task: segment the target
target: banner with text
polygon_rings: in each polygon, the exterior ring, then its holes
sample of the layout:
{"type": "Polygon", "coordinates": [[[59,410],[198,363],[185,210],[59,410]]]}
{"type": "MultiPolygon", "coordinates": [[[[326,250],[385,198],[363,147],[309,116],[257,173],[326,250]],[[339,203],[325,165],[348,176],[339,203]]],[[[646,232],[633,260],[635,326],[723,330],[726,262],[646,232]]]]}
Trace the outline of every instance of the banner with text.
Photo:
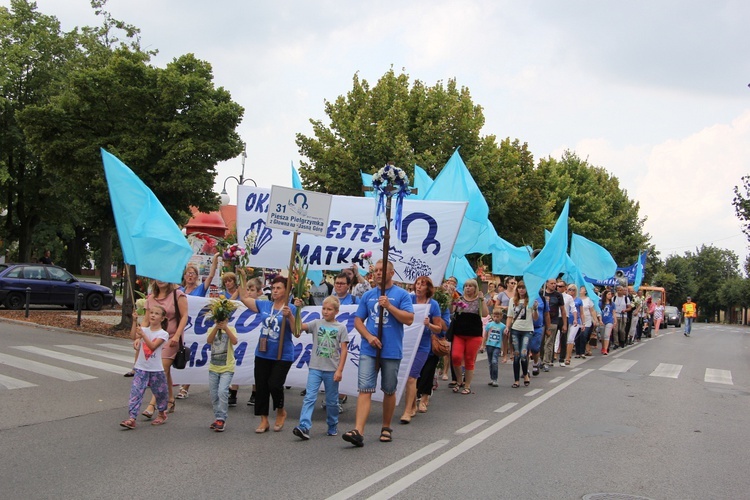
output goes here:
{"type": "MultiPolygon", "coordinates": [[[[412,283],[420,276],[429,276],[435,284],[441,283],[467,206],[467,202],[449,202],[410,200],[404,200],[401,230],[397,235],[394,225],[391,232],[389,258],[395,269],[394,281],[412,283]]],[[[373,264],[382,253],[382,238],[383,222],[375,219],[375,203],[372,198],[332,196],[329,222],[323,237],[300,233],[297,242],[298,250],[307,261],[311,270],[343,269],[355,263],[365,268],[360,255],[371,250],[373,264]]],[[[250,252],[249,262],[251,266],[282,269],[287,267],[292,241],[292,232],[268,227],[266,222],[271,190],[242,185],[238,189],[237,224],[238,241],[243,241],[252,230],[257,236],[250,252]]]]}
{"type": "MultiPolygon", "coordinates": [[[[180,384],[208,384],[208,367],[210,359],[210,345],[204,341],[214,324],[213,320],[208,318],[210,299],[198,297],[188,296],[188,321],[184,331],[184,342],[191,352],[190,361],[187,367],[182,370],[172,369],[173,383],[180,384]]],[[[233,383],[246,386],[254,383],[254,364],[255,350],[260,333],[261,317],[238,302],[238,307],[231,316],[229,323],[237,332],[238,342],[234,349],[236,365],[233,383]]],[[[356,305],[342,306],[336,320],[346,325],[349,332],[349,341],[346,364],[339,390],[341,394],[356,396],[361,337],[354,327],[356,305]]],[[[429,310],[426,305],[414,304],[415,316],[412,325],[404,328],[403,357],[399,368],[397,397],[399,401],[424,328],[423,322],[429,310]]],[[[314,339],[311,334],[303,332],[300,338],[293,339],[295,347],[295,359],[287,377],[285,385],[301,388],[306,387],[309,361],[314,339]]],[[[321,317],[321,306],[304,307],[301,316],[304,323],[321,317]]],[[[379,378],[376,392],[372,398],[377,401],[382,401],[379,378]]]]}

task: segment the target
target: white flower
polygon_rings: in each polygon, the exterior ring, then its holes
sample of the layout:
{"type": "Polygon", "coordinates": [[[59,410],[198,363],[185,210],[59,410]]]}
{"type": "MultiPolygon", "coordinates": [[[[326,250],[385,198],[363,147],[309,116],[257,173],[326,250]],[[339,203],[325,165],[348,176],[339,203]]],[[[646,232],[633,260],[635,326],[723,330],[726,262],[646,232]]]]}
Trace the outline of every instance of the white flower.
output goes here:
{"type": "Polygon", "coordinates": [[[389,180],[395,180],[396,176],[396,172],[392,169],[389,169],[387,173],[389,180]]]}
{"type": "Polygon", "coordinates": [[[406,175],[404,171],[400,169],[398,171],[398,178],[402,180],[404,180],[406,177],[406,175]]]}
{"type": "Polygon", "coordinates": [[[243,253],[239,250],[238,250],[233,254],[237,257],[240,257],[242,254],[243,253]]]}

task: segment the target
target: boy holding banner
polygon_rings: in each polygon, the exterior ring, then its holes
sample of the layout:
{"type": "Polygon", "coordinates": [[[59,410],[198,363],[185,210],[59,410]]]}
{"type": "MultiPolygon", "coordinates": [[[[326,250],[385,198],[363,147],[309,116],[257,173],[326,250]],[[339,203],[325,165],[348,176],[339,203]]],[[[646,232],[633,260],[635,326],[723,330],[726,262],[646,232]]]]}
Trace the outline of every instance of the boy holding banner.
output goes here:
{"type": "Polygon", "coordinates": [[[392,438],[391,420],[395,410],[398,369],[402,358],[404,325],[411,325],[414,319],[414,312],[410,296],[405,290],[393,284],[392,278],[395,273],[392,263],[388,262],[385,272],[383,260],[379,260],[374,266],[375,283],[382,283],[382,272],[386,273],[385,290],[378,286],[368,291],[362,296],[355,318],[355,327],[362,337],[360,361],[358,371],[358,396],[355,420],[355,428],[341,436],[344,440],[358,447],[364,446],[363,431],[370,411],[372,394],[376,391],[377,373],[381,371],[381,389],[384,393],[383,404],[383,423],[380,436],[380,442],[390,442],[392,438]],[[382,320],[382,337],[378,338],[378,323],[380,319],[380,308],[384,308],[382,320]]]}

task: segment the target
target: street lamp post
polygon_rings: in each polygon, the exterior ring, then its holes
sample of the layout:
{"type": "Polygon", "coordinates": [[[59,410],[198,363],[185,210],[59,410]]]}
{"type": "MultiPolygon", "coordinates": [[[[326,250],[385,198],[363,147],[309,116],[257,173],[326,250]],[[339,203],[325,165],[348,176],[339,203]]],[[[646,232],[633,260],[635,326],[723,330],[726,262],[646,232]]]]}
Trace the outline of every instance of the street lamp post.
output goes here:
{"type": "Polygon", "coordinates": [[[229,176],[224,180],[222,192],[220,194],[221,201],[221,205],[224,206],[228,205],[230,201],[230,198],[226,189],[226,184],[228,180],[233,179],[239,184],[237,185],[242,185],[246,182],[252,182],[257,188],[257,183],[252,179],[248,178],[246,179],[244,178],[245,166],[245,161],[247,157],[246,150],[246,143],[243,142],[243,151],[241,155],[241,161],[242,169],[238,179],[236,176],[229,176]]]}

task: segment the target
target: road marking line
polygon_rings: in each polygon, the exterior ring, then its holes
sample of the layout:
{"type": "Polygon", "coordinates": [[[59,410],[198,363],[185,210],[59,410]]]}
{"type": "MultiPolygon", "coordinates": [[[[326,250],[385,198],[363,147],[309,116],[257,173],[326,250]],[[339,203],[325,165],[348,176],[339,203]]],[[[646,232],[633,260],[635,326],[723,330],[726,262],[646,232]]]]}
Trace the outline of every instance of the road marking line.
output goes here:
{"type": "Polygon", "coordinates": [[[636,364],[637,360],[617,359],[610,362],[606,365],[598,369],[603,371],[618,372],[622,373],[626,372],[636,364]]]}
{"type": "Polygon", "coordinates": [[[133,353],[134,351],[132,345],[126,345],[114,344],[111,343],[107,344],[96,344],[99,346],[117,350],[127,352],[133,353]]]}
{"type": "MultiPolygon", "coordinates": [[[[489,427],[472,436],[467,438],[456,446],[448,450],[371,497],[375,499],[389,499],[403,491],[415,483],[474,447],[482,443],[491,436],[522,417],[538,406],[594,370],[589,369],[583,371],[564,383],[554,388],[540,397],[533,400],[489,427]]],[[[369,482],[368,487],[388,476],[379,474],[387,469],[395,472],[399,469],[393,469],[398,462],[360,482],[369,482]],[[368,481],[375,475],[381,476],[374,482],[368,481]]],[[[357,483],[330,498],[348,498],[365,488],[359,488],[353,493],[347,496],[338,496],[345,491],[361,483],[357,483]]]]}
{"type": "Polygon", "coordinates": [[[26,381],[6,376],[0,374],[0,384],[10,390],[15,389],[32,387],[36,387],[38,385],[26,381]]]}
{"type": "Polygon", "coordinates": [[[49,357],[58,360],[107,371],[113,373],[122,374],[124,370],[122,366],[101,362],[46,349],[33,346],[13,346],[13,348],[34,354],[49,357]]]}
{"type": "Polygon", "coordinates": [[[66,369],[26,359],[0,353],[0,364],[2,364],[29,371],[42,375],[65,381],[78,381],[92,379],[97,377],[66,369]]]}
{"type": "Polygon", "coordinates": [[[129,356],[109,352],[76,345],[56,345],[56,347],[76,351],[76,352],[90,354],[127,363],[134,364],[134,352],[131,348],[131,355],[129,356]]]}
{"type": "Polygon", "coordinates": [[[479,427],[485,424],[488,420],[479,419],[455,431],[455,434],[459,435],[466,434],[479,427]]]}
{"type": "Polygon", "coordinates": [[[418,460],[430,455],[442,447],[448,444],[450,440],[440,440],[427,446],[379,471],[369,475],[364,479],[329,497],[330,500],[344,500],[350,498],[382,480],[394,473],[398,472],[403,468],[418,460]]]}
{"type": "Polygon", "coordinates": [[[516,406],[519,403],[512,402],[508,403],[501,407],[495,410],[494,411],[494,412],[499,413],[503,413],[516,406]]]}
{"type": "Polygon", "coordinates": [[[679,365],[663,363],[660,363],[654,371],[650,375],[650,376],[670,378],[678,378],[680,372],[683,366],[684,365],[679,365]]]}
{"type": "Polygon", "coordinates": [[[538,394],[544,390],[541,389],[534,389],[523,395],[526,397],[532,397],[538,394]]]}
{"type": "Polygon", "coordinates": [[[554,378],[549,381],[550,384],[556,383],[564,379],[566,377],[560,376],[554,378]]]}
{"type": "Polygon", "coordinates": [[[731,371],[727,370],[723,370],[717,369],[707,368],[705,372],[704,382],[733,385],[731,371]]]}
{"type": "Polygon", "coordinates": [[[580,371],[582,369],[580,368],[574,368],[569,371],[573,373],[580,371]]]}

